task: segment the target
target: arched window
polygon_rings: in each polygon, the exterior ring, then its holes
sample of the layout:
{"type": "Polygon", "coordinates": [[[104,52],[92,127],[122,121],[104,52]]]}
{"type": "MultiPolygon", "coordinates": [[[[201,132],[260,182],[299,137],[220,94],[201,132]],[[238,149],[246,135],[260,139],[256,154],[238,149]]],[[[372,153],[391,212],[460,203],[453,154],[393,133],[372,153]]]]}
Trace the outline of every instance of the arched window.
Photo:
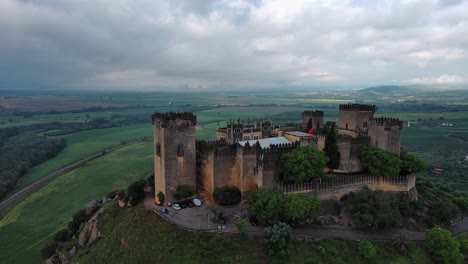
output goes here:
{"type": "Polygon", "coordinates": [[[183,157],[184,155],[184,147],[182,143],[179,143],[178,147],[177,148],[177,153],[178,157],[183,157]]]}
{"type": "Polygon", "coordinates": [[[155,149],[156,154],[157,156],[161,156],[161,146],[159,142],[157,142],[155,149]]]}

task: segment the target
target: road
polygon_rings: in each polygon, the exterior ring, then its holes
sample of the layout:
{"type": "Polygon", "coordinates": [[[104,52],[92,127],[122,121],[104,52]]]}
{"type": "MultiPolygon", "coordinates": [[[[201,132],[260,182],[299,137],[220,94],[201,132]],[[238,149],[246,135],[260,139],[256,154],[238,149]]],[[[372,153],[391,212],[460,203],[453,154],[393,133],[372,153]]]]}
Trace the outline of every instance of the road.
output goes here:
{"type": "Polygon", "coordinates": [[[92,160],[119,149],[131,145],[140,141],[129,141],[127,144],[115,146],[104,150],[90,156],[81,159],[77,161],[67,165],[56,171],[32,183],[26,187],[18,191],[0,203],[0,211],[3,210],[18,200],[37,190],[43,186],[47,183],[61,175],[71,170],[81,166],[86,163],[92,160]]]}

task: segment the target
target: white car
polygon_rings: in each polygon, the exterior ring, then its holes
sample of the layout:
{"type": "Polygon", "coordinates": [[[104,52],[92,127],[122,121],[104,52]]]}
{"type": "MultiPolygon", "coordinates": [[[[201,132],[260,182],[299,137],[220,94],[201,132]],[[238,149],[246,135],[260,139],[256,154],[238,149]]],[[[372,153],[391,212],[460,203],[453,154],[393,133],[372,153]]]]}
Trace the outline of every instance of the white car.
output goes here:
{"type": "Polygon", "coordinates": [[[172,203],[172,208],[177,211],[181,209],[180,205],[176,203],[174,203],[173,205],[172,203]]]}
{"type": "Polygon", "coordinates": [[[192,198],[192,203],[196,206],[198,207],[201,206],[202,203],[201,200],[197,199],[199,198],[194,198],[193,200],[192,198]]]}

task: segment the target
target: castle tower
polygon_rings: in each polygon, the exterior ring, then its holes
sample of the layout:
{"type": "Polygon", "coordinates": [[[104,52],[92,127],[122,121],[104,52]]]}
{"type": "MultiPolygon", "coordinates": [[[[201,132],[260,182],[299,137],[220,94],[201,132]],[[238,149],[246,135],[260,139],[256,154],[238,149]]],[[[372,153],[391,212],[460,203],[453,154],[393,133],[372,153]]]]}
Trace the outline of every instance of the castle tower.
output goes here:
{"type": "Polygon", "coordinates": [[[339,116],[338,131],[343,134],[347,134],[356,137],[361,133],[366,134],[368,129],[369,124],[369,120],[374,117],[374,114],[378,108],[374,105],[352,104],[340,104],[339,107],[339,116]]]}
{"type": "Polygon", "coordinates": [[[377,117],[379,118],[371,118],[369,124],[368,135],[370,138],[370,144],[377,147],[399,154],[400,154],[400,148],[401,130],[403,126],[403,122],[396,118],[377,117]]]}
{"type": "Polygon", "coordinates": [[[302,116],[302,120],[304,125],[308,125],[309,124],[309,120],[311,120],[312,126],[312,128],[322,128],[324,127],[324,123],[323,119],[324,115],[323,111],[303,111],[302,116]]]}
{"type": "Polygon", "coordinates": [[[152,115],[152,122],[154,130],[154,159],[156,203],[160,203],[156,195],[160,192],[164,193],[166,202],[170,202],[174,201],[173,195],[178,185],[190,185],[195,191],[196,185],[196,159],[195,134],[196,116],[191,113],[181,112],[171,112],[167,113],[156,113],[152,115]]]}

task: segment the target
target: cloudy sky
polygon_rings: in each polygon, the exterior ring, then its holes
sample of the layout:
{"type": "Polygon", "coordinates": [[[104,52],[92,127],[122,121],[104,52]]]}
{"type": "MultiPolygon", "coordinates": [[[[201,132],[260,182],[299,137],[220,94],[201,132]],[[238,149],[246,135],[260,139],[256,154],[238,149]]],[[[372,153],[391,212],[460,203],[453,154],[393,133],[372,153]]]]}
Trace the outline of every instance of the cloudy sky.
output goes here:
{"type": "Polygon", "coordinates": [[[468,1],[444,0],[397,1],[297,0],[248,1],[170,0],[0,0],[0,89],[73,89],[196,90],[245,88],[252,89],[303,87],[363,87],[386,84],[454,84],[465,85],[468,81],[468,1]]]}

